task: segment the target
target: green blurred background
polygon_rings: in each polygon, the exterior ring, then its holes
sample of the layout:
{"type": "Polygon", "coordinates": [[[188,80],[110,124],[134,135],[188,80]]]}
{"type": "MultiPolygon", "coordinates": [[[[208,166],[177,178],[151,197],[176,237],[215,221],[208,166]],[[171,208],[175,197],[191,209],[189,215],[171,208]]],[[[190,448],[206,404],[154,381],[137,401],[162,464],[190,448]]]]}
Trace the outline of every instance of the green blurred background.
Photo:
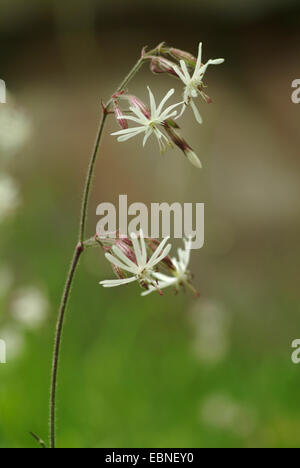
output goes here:
{"type": "MultiPolygon", "coordinates": [[[[47,440],[49,382],[54,328],[60,295],[76,237],[82,186],[100,112],[100,98],[107,99],[136,60],[143,46],[165,42],[196,54],[198,41],[204,42],[204,58],[226,57],[226,64],[209,69],[206,79],[214,104],[201,106],[204,122],[200,128],[187,112],[183,132],[201,158],[205,169],[197,172],[176,150],[161,157],[153,140],[143,150],[137,138],[120,145],[107,132],[118,129],[112,119],[108,125],[96,171],[89,220],[89,235],[93,235],[97,221],[96,206],[103,201],[116,202],[119,194],[128,193],[129,202],[204,202],[206,206],[206,243],[204,249],[192,253],[192,268],[201,297],[197,302],[187,294],[140,297],[137,285],[111,290],[100,289],[99,280],[113,277],[101,251],[88,250],[81,261],[68,310],[59,377],[58,408],[58,446],[65,447],[299,447],[300,443],[300,367],[291,363],[291,341],[300,337],[299,260],[300,209],[299,107],[291,102],[291,81],[299,77],[299,38],[300,10],[298,0],[190,0],[182,1],[77,0],[72,2],[25,0],[1,0],[0,29],[1,53],[0,77],[7,82],[8,102],[0,105],[0,338],[7,340],[7,365],[0,365],[0,447],[37,447],[28,431],[34,431],[47,440]]],[[[171,78],[153,76],[146,66],[130,85],[130,91],[145,99],[148,84],[159,97],[172,86],[182,87],[171,78]]]]}

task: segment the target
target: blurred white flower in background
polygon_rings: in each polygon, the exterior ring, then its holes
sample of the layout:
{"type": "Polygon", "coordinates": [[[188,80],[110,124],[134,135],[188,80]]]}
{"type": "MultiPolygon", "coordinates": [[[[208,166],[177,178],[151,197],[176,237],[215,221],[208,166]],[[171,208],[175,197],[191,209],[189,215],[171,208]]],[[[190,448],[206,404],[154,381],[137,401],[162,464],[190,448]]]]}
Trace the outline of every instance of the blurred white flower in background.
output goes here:
{"type": "Polygon", "coordinates": [[[8,103],[0,106],[0,156],[14,156],[26,142],[30,136],[32,127],[31,122],[27,115],[21,111],[11,106],[8,103]]]}
{"type": "Polygon", "coordinates": [[[13,274],[11,270],[7,266],[1,265],[0,268],[0,297],[5,295],[10,289],[13,283],[13,274]]]}
{"type": "Polygon", "coordinates": [[[228,314],[220,303],[210,300],[198,300],[191,309],[190,314],[190,320],[192,324],[194,336],[192,345],[194,353],[199,360],[208,364],[217,364],[226,358],[230,348],[230,319],[228,314]]]}
{"type": "Polygon", "coordinates": [[[6,219],[5,218],[11,214],[17,209],[20,204],[21,200],[20,193],[20,189],[18,183],[9,175],[2,173],[0,176],[0,222],[6,219]]]}
{"type": "Polygon", "coordinates": [[[16,359],[22,354],[25,346],[25,340],[23,334],[16,328],[12,326],[8,325],[0,329],[0,338],[5,341],[6,347],[6,355],[7,361],[11,360],[16,359]]]}
{"type": "Polygon", "coordinates": [[[33,286],[30,286],[17,291],[11,305],[11,312],[14,319],[27,328],[31,329],[35,329],[42,325],[46,318],[48,313],[49,306],[48,301],[44,293],[38,288],[33,286]]]}
{"type": "Polygon", "coordinates": [[[208,396],[205,400],[201,402],[200,409],[200,420],[209,426],[216,428],[229,431],[236,435],[246,437],[252,434],[256,427],[257,423],[257,414],[254,409],[243,405],[224,394],[213,394],[208,396]]]}

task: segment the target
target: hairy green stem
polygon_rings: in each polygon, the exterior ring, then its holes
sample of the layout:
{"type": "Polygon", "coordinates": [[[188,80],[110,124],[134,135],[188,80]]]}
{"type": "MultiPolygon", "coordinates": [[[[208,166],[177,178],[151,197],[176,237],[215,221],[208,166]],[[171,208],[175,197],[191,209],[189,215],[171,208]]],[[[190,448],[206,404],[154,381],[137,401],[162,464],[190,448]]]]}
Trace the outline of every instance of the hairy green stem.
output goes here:
{"type": "Polygon", "coordinates": [[[107,116],[108,115],[106,110],[103,110],[103,114],[98,130],[96,140],[92,157],[90,161],[86,180],[83,198],[80,222],[79,238],[79,242],[82,244],[84,241],[87,216],[88,208],[88,204],[91,186],[94,169],[97,158],[98,151],[100,144],[107,116]]]}
{"type": "MultiPolygon", "coordinates": [[[[99,147],[107,116],[109,113],[109,108],[112,102],[112,98],[103,107],[103,114],[98,130],[93,153],[91,158],[87,175],[83,198],[81,216],[80,223],[79,242],[83,243],[85,238],[85,232],[87,215],[87,211],[91,185],[93,174],[98,152],[99,147]]],[[[115,93],[119,92],[125,88],[129,82],[139,70],[144,60],[141,57],[135,65],[122,82],[115,92],[115,93]]]]}
{"type": "MultiPolygon", "coordinates": [[[[53,355],[51,381],[50,398],[50,448],[56,448],[56,399],[57,385],[58,369],[61,346],[63,327],[66,309],[73,281],[80,257],[84,249],[84,244],[89,198],[94,170],[106,120],[109,113],[109,109],[113,100],[112,98],[103,106],[103,112],[98,129],[95,143],[89,165],[87,175],[83,196],[79,229],[79,241],[75,249],[63,292],[62,298],[57,320],[53,355]]],[[[116,93],[122,91],[139,70],[148,55],[153,54],[156,48],[140,58],[122,82],[115,92],[116,93]]]]}
{"type": "Polygon", "coordinates": [[[55,448],[56,440],[56,401],[57,379],[59,357],[65,312],[73,280],[79,260],[80,256],[83,251],[83,246],[79,243],[75,250],[69,271],[63,294],[59,311],[56,327],[55,341],[54,345],[52,369],[51,380],[50,405],[50,448],[55,448]]]}

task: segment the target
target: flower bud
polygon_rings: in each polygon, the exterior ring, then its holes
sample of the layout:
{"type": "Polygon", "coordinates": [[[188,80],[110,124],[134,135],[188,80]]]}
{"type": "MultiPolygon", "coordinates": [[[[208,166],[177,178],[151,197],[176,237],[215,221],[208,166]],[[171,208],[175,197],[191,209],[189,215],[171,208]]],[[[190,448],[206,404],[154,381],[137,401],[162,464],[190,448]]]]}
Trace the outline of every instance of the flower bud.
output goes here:
{"type": "MultiPolygon", "coordinates": [[[[145,116],[146,117],[150,119],[151,117],[151,113],[149,109],[140,99],[133,95],[124,94],[126,93],[123,89],[122,91],[115,93],[112,97],[114,100],[114,105],[116,100],[116,99],[120,98],[125,99],[128,101],[131,106],[139,108],[141,111],[145,116]]],[[[120,109],[121,115],[122,117],[122,113],[120,109]]],[[[127,128],[129,127],[124,127],[127,128]]]]}
{"type": "Polygon", "coordinates": [[[134,253],[132,241],[128,237],[120,236],[119,231],[116,231],[114,237],[110,237],[98,235],[96,235],[96,239],[106,252],[113,253],[113,246],[118,247],[125,255],[128,258],[137,265],[136,257],[134,253]]]}
{"type": "Polygon", "coordinates": [[[173,66],[176,64],[169,60],[160,56],[156,56],[158,57],[152,57],[151,64],[150,68],[153,73],[158,74],[163,73],[167,73],[174,76],[177,76],[176,72],[174,71],[173,66]]]}
{"type": "Polygon", "coordinates": [[[126,129],[128,128],[128,124],[126,119],[122,118],[124,117],[120,108],[117,101],[115,99],[113,102],[114,106],[114,110],[116,119],[119,125],[120,125],[122,129],[126,129]]]}
{"type": "Polygon", "coordinates": [[[133,249],[132,241],[130,239],[126,238],[116,239],[114,245],[120,249],[125,255],[126,257],[134,263],[137,264],[136,256],[135,255],[133,249]]]}
{"type": "Polygon", "coordinates": [[[187,63],[187,65],[191,67],[195,67],[197,60],[193,55],[188,52],[178,49],[174,48],[170,48],[169,50],[169,54],[178,61],[183,60],[187,63]]]}

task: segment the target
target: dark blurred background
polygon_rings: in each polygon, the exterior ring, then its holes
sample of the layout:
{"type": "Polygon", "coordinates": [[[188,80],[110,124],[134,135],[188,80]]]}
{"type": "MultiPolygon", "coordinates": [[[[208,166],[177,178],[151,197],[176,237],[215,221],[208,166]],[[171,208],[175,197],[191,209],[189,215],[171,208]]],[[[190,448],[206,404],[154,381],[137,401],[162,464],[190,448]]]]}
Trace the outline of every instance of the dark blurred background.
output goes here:
{"type": "MultiPolygon", "coordinates": [[[[153,140],[143,149],[139,138],[120,144],[108,134],[118,126],[110,120],[96,169],[89,221],[89,235],[95,232],[97,204],[103,201],[116,202],[119,194],[128,193],[129,202],[204,202],[206,206],[206,247],[192,254],[192,268],[201,297],[197,302],[187,294],[141,297],[135,284],[113,291],[100,289],[99,281],[113,276],[100,251],[87,250],[79,268],[68,311],[59,379],[58,408],[58,441],[60,447],[296,447],[300,445],[300,367],[291,363],[291,340],[300,337],[299,266],[300,202],[299,107],[291,102],[291,82],[299,77],[300,27],[300,6],[297,0],[164,0],[74,1],[0,0],[1,79],[7,81],[7,104],[0,104],[0,338],[7,340],[7,365],[0,365],[0,447],[36,447],[29,430],[47,439],[49,382],[54,326],[60,295],[76,236],[83,182],[100,115],[100,98],[107,99],[137,59],[144,44],[152,47],[163,41],[196,54],[199,41],[203,41],[204,59],[226,57],[225,65],[209,68],[205,79],[214,104],[200,104],[205,123],[200,128],[187,112],[183,132],[203,162],[203,171],[197,171],[175,150],[161,157],[153,140]]],[[[181,84],[166,76],[153,76],[145,66],[130,86],[130,91],[143,99],[147,97],[146,84],[161,98],[172,85],[180,92],[181,84]]]]}

